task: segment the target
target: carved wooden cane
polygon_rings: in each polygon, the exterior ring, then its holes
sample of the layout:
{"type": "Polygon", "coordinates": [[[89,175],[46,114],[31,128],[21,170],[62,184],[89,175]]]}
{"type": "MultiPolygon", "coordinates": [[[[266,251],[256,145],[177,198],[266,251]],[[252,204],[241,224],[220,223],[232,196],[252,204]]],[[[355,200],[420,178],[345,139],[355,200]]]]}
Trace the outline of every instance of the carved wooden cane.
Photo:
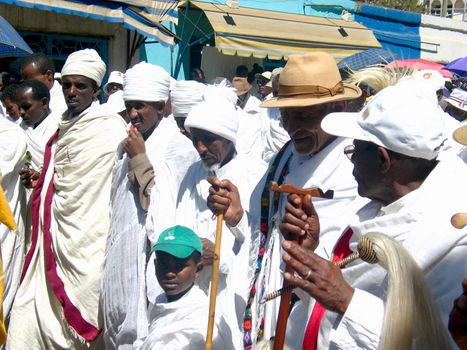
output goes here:
{"type": "MultiPolygon", "coordinates": [[[[274,341],[274,350],[282,350],[284,343],[287,324],[290,306],[292,296],[291,287],[288,282],[284,280],[282,290],[286,291],[282,294],[281,298],[277,323],[274,341]]],[[[302,200],[307,195],[314,197],[318,197],[332,199],[333,197],[333,191],[329,190],[324,193],[321,189],[317,188],[301,189],[289,184],[284,184],[279,186],[276,182],[271,182],[271,190],[275,192],[294,194],[296,194],[300,196],[302,200]]],[[[301,244],[302,239],[298,238],[294,241],[301,244]]],[[[288,267],[286,267],[286,272],[292,273],[292,270],[288,267]]]]}

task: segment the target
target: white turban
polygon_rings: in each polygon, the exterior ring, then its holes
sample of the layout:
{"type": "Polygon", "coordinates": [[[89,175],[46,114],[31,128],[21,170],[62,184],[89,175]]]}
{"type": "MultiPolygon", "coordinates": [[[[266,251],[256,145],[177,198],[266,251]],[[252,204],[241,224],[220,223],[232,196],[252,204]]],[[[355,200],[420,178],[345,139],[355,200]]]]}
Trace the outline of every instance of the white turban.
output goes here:
{"type": "Polygon", "coordinates": [[[206,87],[207,86],[203,84],[195,81],[178,81],[173,88],[171,92],[171,98],[172,110],[174,117],[186,117],[192,108],[194,106],[198,104],[203,101],[203,95],[206,87]]]}
{"type": "Polygon", "coordinates": [[[106,66],[97,52],[93,49],[82,49],[84,50],[76,51],[69,55],[62,69],[61,73],[62,77],[68,75],[79,75],[87,77],[91,79],[96,82],[100,88],[101,83],[106,71],[106,66]]]}
{"type": "Polygon", "coordinates": [[[171,78],[169,74],[162,67],[145,62],[141,62],[126,71],[123,82],[123,97],[125,101],[140,101],[153,102],[162,101],[166,102],[168,100],[171,78]]]}
{"type": "Polygon", "coordinates": [[[239,121],[235,106],[225,100],[213,101],[212,100],[203,102],[193,107],[186,118],[184,126],[190,132],[190,128],[196,128],[204,130],[220,136],[235,143],[236,143],[239,121]]]}

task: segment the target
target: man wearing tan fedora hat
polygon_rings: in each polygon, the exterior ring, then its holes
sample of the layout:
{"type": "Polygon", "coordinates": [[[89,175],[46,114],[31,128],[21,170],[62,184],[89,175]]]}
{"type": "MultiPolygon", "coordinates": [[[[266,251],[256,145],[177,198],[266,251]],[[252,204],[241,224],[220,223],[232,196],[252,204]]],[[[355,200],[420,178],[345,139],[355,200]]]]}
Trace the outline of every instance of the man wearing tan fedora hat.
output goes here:
{"type": "Polygon", "coordinates": [[[252,86],[245,77],[234,77],[232,80],[232,84],[236,91],[238,97],[237,106],[246,112],[250,114],[255,114],[261,112],[259,107],[260,103],[259,99],[254,96],[250,93],[252,86]]]}
{"type": "MultiPolygon", "coordinates": [[[[250,207],[250,211],[247,215],[252,237],[250,260],[256,270],[252,277],[250,293],[244,316],[244,346],[248,350],[262,338],[268,340],[275,336],[275,331],[280,298],[263,303],[264,296],[281,288],[283,280],[283,268],[280,245],[283,237],[291,237],[298,232],[288,231],[288,226],[279,226],[279,220],[282,216],[287,202],[287,194],[275,194],[269,188],[270,182],[289,183],[300,188],[318,187],[329,194],[328,198],[314,198],[313,202],[320,219],[320,233],[319,242],[312,235],[312,226],[304,227],[308,237],[303,241],[304,246],[327,258],[340,234],[349,220],[367,201],[358,196],[356,183],[351,173],[351,167],[343,151],[351,140],[332,136],[324,132],[320,126],[321,121],[328,113],[346,110],[346,101],[357,98],[362,94],[358,87],[342,83],[335,60],[328,53],[318,52],[309,54],[290,56],[288,62],[280,74],[278,96],[263,102],[262,107],[279,107],[284,127],[291,139],[271,161],[268,173],[258,185],[256,193],[261,194],[261,199],[253,197],[250,202],[256,201],[259,205],[250,207]]],[[[301,347],[299,343],[303,338],[303,324],[307,319],[307,309],[299,301],[290,312],[289,326],[296,322],[302,323],[300,327],[288,327],[286,344],[293,348],[301,347]]],[[[240,204],[234,201],[224,201],[218,200],[216,204],[225,203],[225,210],[241,211],[240,204]]],[[[209,203],[223,196],[221,192],[211,187],[209,203]]],[[[244,222],[240,215],[239,225],[244,222]]]]}

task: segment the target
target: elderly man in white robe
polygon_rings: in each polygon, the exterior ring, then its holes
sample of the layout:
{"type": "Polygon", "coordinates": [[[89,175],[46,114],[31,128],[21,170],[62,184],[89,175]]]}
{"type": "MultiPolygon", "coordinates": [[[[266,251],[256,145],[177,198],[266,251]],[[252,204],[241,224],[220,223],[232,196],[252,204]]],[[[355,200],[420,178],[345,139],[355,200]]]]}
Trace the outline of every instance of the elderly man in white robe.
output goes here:
{"type": "MultiPolygon", "coordinates": [[[[212,275],[212,266],[216,228],[216,221],[207,205],[210,185],[214,183],[225,196],[232,192],[248,211],[251,193],[266,169],[266,164],[243,154],[237,154],[235,146],[239,121],[236,109],[232,102],[211,90],[205,94],[213,93],[217,98],[205,97],[205,101],[192,108],[185,122],[185,127],[191,135],[192,141],[202,159],[191,166],[180,187],[175,222],[188,227],[198,233],[202,239],[203,245],[202,261],[204,266],[198,284],[203,291],[208,294],[212,275]]],[[[224,349],[241,349],[241,333],[239,321],[247,297],[249,268],[248,259],[250,236],[233,229],[231,223],[238,219],[231,217],[230,212],[225,212],[220,257],[220,270],[216,312],[219,324],[219,330],[224,349]]]]}
{"type": "Polygon", "coordinates": [[[101,320],[99,309],[100,286],[104,262],[105,245],[109,227],[112,168],[116,160],[117,149],[127,135],[126,126],[121,117],[101,107],[96,98],[107,67],[95,50],[87,49],[71,53],[62,69],[63,91],[68,108],[61,117],[57,131],[47,143],[45,152],[43,169],[34,192],[32,202],[32,239],[31,246],[26,256],[21,277],[21,282],[12,311],[7,343],[7,349],[52,349],[56,348],[77,349],[102,349],[101,320]]]}
{"type": "Polygon", "coordinates": [[[4,118],[0,118],[0,170],[1,182],[6,198],[11,209],[18,227],[17,232],[12,232],[4,225],[0,224],[1,252],[2,256],[4,279],[3,314],[4,319],[8,320],[10,311],[19,282],[25,251],[25,226],[24,224],[26,216],[26,193],[24,188],[21,184],[18,175],[19,170],[24,166],[26,147],[26,139],[22,128],[4,118]]]}
{"type": "MultiPolygon", "coordinates": [[[[349,254],[354,250],[361,235],[377,232],[397,240],[407,249],[423,272],[444,328],[439,327],[432,343],[417,332],[417,324],[409,323],[400,334],[389,337],[382,332],[386,327],[397,328],[406,318],[384,320],[394,324],[384,325],[383,320],[390,306],[386,302],[388,291],[388,273],[380,266],[359,260],[346,265],[341,271],[333,264],[290,242],[282,244],[287,253],[283,258],[297,275],[286,273],[287,280],[303,289],[316,300],[303,342],[303,349],[397,349],[402,348],[425,349],[447,349],[451,347],[447,335],[448,316],[457,293],[459,283],[467,274],[467,230],[455,228],[451,225],[453,214],[467,212],[465,180],[467,176],[467,166],[456,156],[437,158],[447,137],[443,112],[438,105],[435,93],[422,84],[408,81],[387,88],[378,93],[361,113],[333,113],[323,119],[322,128],[331,134],[355,138],[352,149],[347,149],[354,167],[353,173],[358,183],[358,190],[361,195],[370,198],[371,202],[361,209],[344,232],[336,247],[343,241],[349,254]],[[409,346],[405,347],[394,345],[402,342],[409,346]],[[323,313],[318,316],[318,309],[323,313]]],[[[302,229],[304,225],[299,218],[304,212],[292,210],[294,218],[288,221],[302,229]]],[[[396,314],[411,312],[395,304],[396,314]]],[[[407,269],[403,260],[386,264],[397,264],[407,269]]]]}
{"type": "Polygon", "coordinates": [[[132,127],[124,146],[125,153],[120,155],[113,171],[111,224],[107,243],[101,302],[103,311],[105,344],[108,349],[131,349],[135,340],[147,336],[148,328],[145,271],[147,246],[147,235],[145,229],[146,218],[152,189],[158,186],[158,195],[151,200],[164,202],[160,206],[164,211],[157,214],[165,216],[175,213],[176,195],[180,183],[188,168],[198,157],[190,141],[180,133],[174,120],[165,117],[165,105],[169,97],[170,76],[163,68],[144,62],[140,62],[125,73],[123,83],[123,96],[132,127]]]}
{"type": "MultiPolygon", "coordinates": [[[[350,141],[343,138],[337,138],[324,132],[320,127],[321,120],[330,112],[345,110],[348,101],[359,97],[361,93],[360,89],[354,85],[343,84],[335,61],[329,54],[320,52],[304,55],[292,55],[280,76],[278,96],[263,102],[262,107],[280,107],[284,129],[289,133],[291,140],[278,153],[269,166],[269,171],[258,187],[254,206],[250,205],[251,210],[248,219],[253,242],[251,246],[250,259],[256,270],[253,277],[243,321],[243,342],[245,348],[250,349],[262,338],[269,341],[275,334],[280,298],[263,304],[264,295],[282,288],[284,266],[282,262],[280,244],[283,239],[278,223],[283,214],[287,198],[287,193],[275,193],[269,188],[271,180],[281,184],[288,183],[300,188],[318,187],[325,193],[333,194],[331,198],[313,198],[313,202],[321,219],[321,230],[320,245],[316,250],[322,257],[328,257],[341,232],[355,212],[367,202],[358,196],[356,183],[351,174],[351,166],[343,152],[350,141]]],[[[290,344],[303,336],[303,325],[307,319],[307,309],[298,301],[292,310],[288,324],[293,331],[287,333],[289,338],[285,343],[290,344]]],[[[232,210],[238,218],[243,218],[241,206],[233,197],[231,201],[224,203],[224,210],[232,210]]],[[[230,222],[235,227],[241,220],[230,222]]]]}

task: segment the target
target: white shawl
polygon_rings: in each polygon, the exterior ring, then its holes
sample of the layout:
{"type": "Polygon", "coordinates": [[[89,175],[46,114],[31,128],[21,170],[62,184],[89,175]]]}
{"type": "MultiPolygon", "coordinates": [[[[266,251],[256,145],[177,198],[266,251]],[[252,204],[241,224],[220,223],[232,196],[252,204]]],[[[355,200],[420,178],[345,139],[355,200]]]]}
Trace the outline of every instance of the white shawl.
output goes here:
{"type": "Polygon", "coordinates": [[[97,337],[101,328],[98,311],[101,277],[104,260],[104,251],[109,225],[111,172],[118,146],[126,136],[126,126],[122,118],[116,114],[110,114],[95,102],[78,116],[69,119],[62,118],[59,123],[59,134],[46,153],[43,171],[39,182],[44,184],[33,198],[33,229],[32,246],[26,257],[23,281],[19,289],[12,313],[8,345],[17,348],[54,348],[61,347],[74,349],[98,346],[96,342],[92,343],[97,337]],[[45,229],[50,218],[50,233],[45,229]],[[34,214],[39,219],[34,223],[34,214]]]}
{"type": "Polygon", "coordinates": [[[24,223],[26,215],[26,192],[20,181],[18,173],[24,165],[26,148],[26,139],[23,130],[15,124],[0,116],[0,172],[3,177],[1,184],[4,190],[9,205],[13,213],[15,221],[18,226],[17,232],[12,232],[4,225],[0,224],[1,250],[3,263],[4,279],[4,292],[3,307],[4,317],[7,318],[18,286],[25,252],[25,230],[24,223]]]}

